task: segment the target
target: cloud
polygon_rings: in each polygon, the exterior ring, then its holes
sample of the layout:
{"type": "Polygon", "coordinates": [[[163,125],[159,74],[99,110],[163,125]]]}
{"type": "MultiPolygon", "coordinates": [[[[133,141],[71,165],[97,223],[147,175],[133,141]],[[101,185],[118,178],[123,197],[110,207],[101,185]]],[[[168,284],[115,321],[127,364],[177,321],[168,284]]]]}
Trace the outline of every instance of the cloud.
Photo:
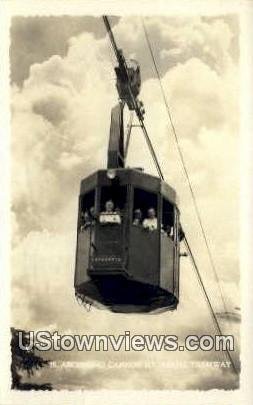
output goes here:
{"type": "Polygon", "coordinates": [[[95,52],[89,55],[89,60],[85,55],[85,45],[91,49],[95,40],[90,34],[84,34],[77,43],[73,40],[69,55],[66,59],[56,56],[41,64],[32,66],[30,76],[24,84],[22,90],[14,86],[12,102],[12,148],[15,158],[13,166],[13,208],[18,217],[21,232],[25,234],[33,229],[51,229],[50,223],[56,212],[66,206],[71,198],[78,193],[78,184],[80,179],[97,167],[96,162],[101,162],[105,166],[106,147],[109,128],[102,123],[109,121],[110,107],[115,101],[114,97],[115,91],[107,80],[109,67],[101,61],[97,67],[97,60],[104,48],[104,43],[97,46],[95,52]],[[97,92],[94,92],[94,79],[97,84],[97,92]],[[100,94],[104,94],[103,101],[100,94]],[[64,189],[64,199],[62,193],[64,189]]]}
{"type": "Polygon", "coordinates": [[[60,97],[56,98],[57,97],[49,97],[38,101],[34,103],[33,108],[33,112],[36,114],[40,115],[46,119],[50,123],[54,125],[56,125],[63,121],[67,114],[66,104],[62,100],[60,97]]]}
{"type": "Polygon", "coordinates": [[[218,73],[222,74],[235,56],[233,51],[238,33],[238,27],[236,18],[219,16],[221,17],[206,19],[199,17],[153,17],[142,19],[138,17],[134,18],[131,17],[122,19],[121,23],[114,28],[115,36],[119,44],[126,52],[126,54],[133,54],[138,56],[145,77],[149,77],[154,74],[154,70],[149,68],[151,61],[148,49],[145,45],[145,39],[142,26],[143,20],[147,29],[151,44],[154,49],[156,59],[162,75],[163,75],[171,68],[192,58],[196,58],[202,61],[218,73]]]}
{"type": "MultiPolygon", "coordinates": [[[[65,57],[68,50],[68,42],[71,37],[74,37],[83,32],[92,32],[97,39],[105,36],[105,29],[102,23],[102,18],[100,24],[97,23],[97,18],[93,17],[63,16],[59,17],[55,16],[24,17],[18,16],[12,17],[11,32],[11,46],[10,50],[11,66],[11,76],[12,82],[22,86],[23,81],[28,78],[30,66],[36,63],[40,63],[56,54],[65,57]]],[[[112,26],[119,20],[115,17],[111,20],[112,26]]]]}
{"type": "MultiPolygon", "coordinates": [[[[182,259],[181,274],[181,301],[177,312],[153,316],[118,315],[94,310],[88,313],[75,302],[73,283],[75,255],[77,203],[80,180],[98,168],[105,167],[111,108],[117,101],[107,39],[84,32],[68,41],[68,50],[63,56],[60,52],[30,66],[30,74],[21,86],[13,85],[12,100],[12,181],[13,247],[12,260],[13,324],[24,329],[52,328],[71,333],[121,333],[127,329],[139,334],[166,333],[178,333],[181,339],[189,333],[214,333],[214,329],[188,258],[182,259]]],[[[224,18],[207,20],[202,19],[152,18],[145,21],[157,54],[163,85],[168,96],[175,124],[212,250],[226,296],[229,312],[238,304],[238,160],[237,156],[238,142],[237,66],[230,52],[233,37],[237,33],[224,18]]],[[[114,31],[118,41],[127,53],[137,54],[143,69],[144,80],[141,95],[146,107],[146,124],[166,177],[179,194],[183,222],[216,310],[222,312],[218,288],[209,264],[205,247],[193,208],[190,193],[184,177],[168,122],[158,83],[152,70],[139,18],[120,19],[114,31]]],[[[185,371],[180,384],[178,376],[171,384],[171,388],[234,386],[233,375],[217,372],[213,380],[205,369],[205,377],[197,370],[194,376],[185,371]]],[[[135,128],[131,141],[128,165],[143,166],[148,172],[155,173],[143,139],[135,128]]],[[[168,383],[150,371],[143,377],[132,377],[127,382],[130,387],[168,387],[168,383]]],[[[169,359],[206,360],[219,357],[214,352],[191,355],[176,353],[169,359]]],[[[104,386],[113,382],[116,389],[125,378],[125,373],[109,374],[104,386]]],[[[223,322],[224,329],[238,334],[238,323],[223,322]]],[[[128,359],[143,359],[143,355],[135,353],[124,357],[128,359]]],[[[106,358],[104,354],[90,353],[91,359],[106,358]]],[[[59,384],[66,384],[66,375],[61,374],[59,384]]],[[[160,354],[151,354],[149,358],[162,360],[160,354]]],[[[81,353],[74,352],[70,357],[80,359],[81,353]]],[[[87,381],[93,383],[93,375],[87,375],[87,381]]]]}

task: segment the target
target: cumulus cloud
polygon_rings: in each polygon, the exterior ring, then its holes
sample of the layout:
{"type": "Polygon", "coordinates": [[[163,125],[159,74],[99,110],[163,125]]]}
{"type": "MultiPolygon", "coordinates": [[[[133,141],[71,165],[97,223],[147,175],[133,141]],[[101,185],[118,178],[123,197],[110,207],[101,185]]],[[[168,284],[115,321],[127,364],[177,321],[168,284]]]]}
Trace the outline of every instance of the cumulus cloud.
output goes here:
{"type": "MultiPolygon", "coordinates": [[[[235,56],[233,51],[236,42],[234,40],[238,33],[237,19],[232,17],[228,18],[220,16],[219,18],[211,18],[207,20],[200,17],[153,17],[143,19],[147,27],[151,42],[154,47],[154,51],[163,76],[169,69],[192,58],[196,58],[202,61],[220,74],[222,74],[235,56]]],[[[138,59],[141,63],[142,70],[145,76],[149,77],[153,75],[154,71],[150,66],[150,57],[148,53],[147,47],[143,46],[145,42],[142,25],[142,19],[138,17],[134,18],[130,17],[122,19],[121,23],[116,26],[114,30],[117,39],[118,37],[123,49],[126,49],[128,54],[138,55],[138,59]]]]}
{"type": "MultiPolygon", "coordinates": [[[[26,17],[16,16],[12,18],[11,33],[12,42],[10,48],[11,70],[11,78],[12,82],[22,86],[23,81],[29,77],[29,67],[33,64],[42,62],[54,55],[66,56],[68,49],[68,44],[69,38],[74,37],[83,32],[92,32],[97,39],[105,36],[105,29],[102,23],[98,25],[96,17],[69,16],[65,15],[60,18],[56,16],[50,16],[26,17]]],[[[119,19],[115,17],[110,20],[113,26],[119,19]]]]}
{"type": "MultiPolygon", "coordinates": [[[[21,86],[13,85],[12,94],[12,192],[13,238],[12,270],[13,324],[26,329],[48,328],[71,333],[121,333],[127,329],[140,334],[179,334],[181,340],[186,334],[214,332],[211,320],[187,258],[182,259],[181,280],[181,302],[176,312],[153,317],[120,315],[92,310],[89,314],[75,302],[73,287],[77,201],[80,180],[98,168],[105,167],[111,108],[117,101],[107,40],[86,32],[69,40],[66,56],[56,55],[30,66],[30,75],[21,86]]],[[[229,312],[239,305],[238,280],[238,143],[237,64],[230,50],[236,32],[223,17],[208,21],[198,18],[152,18],[146,20],[146,25],[156,51],[163,82],[188,168],[218,270],[229,312]]],[[[223,311],[217,286],[209,264],[204,244],[193,208],[190,194],[180,164],[157,81],[152,70],[139,18],[123,18],[115,27],[115,35],[127,54],[137,55],[142,67],[144,79],[141,95],[146,107],[146,124],[166,177],[179,194],[182,219],[216,310],[223,311]]],[[[235,387],[233,375],[218,370],[213,380],[207,371],[202,379],[199,372],[182,374],[182,384],[177,377],[170,383],[159,375],[156,379],[151,371],[127,380],[128,388],[144,387],[163,388],[235,387]]],[[[135,128],[131,141],[128,165],[143,166],[148,172],[156,173],[140,134],[135,128]]],[[[174,353],[169,359],[204,360],[219,358],[215,353],[189,354],[174,353]]],[[[125,373],[108,373],[103,388],[113,383],[117,389],[125,378],[125,373]]],[[[238,323],[223,322],[224,331],[238,334],[238,323]]],[[[135,353],[124,358],[143,360],[145,354],[135,353]]],[[[87,357],[105,359],[107,354],[90,353],[87,357]]],[[[163,360],[163,355],[150,354],[150,360],[163,360]]],[[[95,383],[92,374],[87,374],[87,386],[95,383]]],[[[71,358],[82,359],[81,353],[71,353],[71,358]]],[[[59,385],[66,385],[66,379],[62,373],[59,385]]],[[[123,360],[124,354],[111,354],[123,360]]],[[[83,382],[83,375],[79,373],[79,380],[83,382]]]]}
{"type": "Polygon", "coordinates": [[[85,33],[78,42],[73,40],[67,59],[55,56],[41,64],[32,66],[29,78],[25,81],[22,90],[14,86],[12,102],[13,119],[12,124],[13,142],[12,149],[15,156],[13,163],[13,211],[19,215],[20,228],[24,235],[33,229],[50,229],[54,222],[55,213],[64,207],[78,190],[79,180],[97,167],[96,163],[100,162],[105,165],[107,139],[109,126],[110,106],[115,103],[114,88],[108,78],[109,67],[108,62],[104,63],[102,55],[105,50],[105,44],[98,41],[97,46],[93,52],[94,37],[85,33]],[[95,84],[97,91],[93,92],[95,84]]]}

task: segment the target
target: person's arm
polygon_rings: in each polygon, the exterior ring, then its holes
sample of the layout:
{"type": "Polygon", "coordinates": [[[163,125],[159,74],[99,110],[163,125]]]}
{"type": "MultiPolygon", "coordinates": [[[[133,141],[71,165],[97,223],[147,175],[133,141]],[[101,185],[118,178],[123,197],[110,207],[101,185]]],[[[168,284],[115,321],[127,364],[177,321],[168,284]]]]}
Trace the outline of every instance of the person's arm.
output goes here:
{"type": "Polygon", "coordinates": [[[147,230],[149,227],[149,225],[147,219],[144,219],[142,224],[143,228],[147,230]]]}
{"type": "Polygon", "coordinates": [[[103,224],[106,223],[106,214],[102,213],[100,213],[99,218],[99,222],[103,224]]]}
{"type": "Polygon", "coordinates": [[[118,224],[121,224],[121,217],[119,213],[116,213],[114,216],[114,222],[118,224]]]}

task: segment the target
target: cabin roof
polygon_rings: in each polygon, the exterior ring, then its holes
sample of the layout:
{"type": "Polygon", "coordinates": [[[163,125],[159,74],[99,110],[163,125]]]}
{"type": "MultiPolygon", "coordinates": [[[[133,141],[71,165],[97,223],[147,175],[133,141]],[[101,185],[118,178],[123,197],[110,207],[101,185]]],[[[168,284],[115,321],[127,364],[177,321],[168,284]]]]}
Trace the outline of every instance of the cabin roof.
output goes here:
{"type": "Polygon", "coordinates": [[[130,185],[134,187],[143,189],[150,192],[156,193],[160,193],[172,203],[178,204],[176,192],[169,184],[157,177],[146,173],[141,170],[132,168],[115,168],[116,176],[114,180],[109,179],[107,175],[108,170],[115,170],[113,169],[107,169],[99,170],[93,173],[85,178],[81,181],[80,194],[84,194],[98,186],[104,187],[111,186],[113,182],[117,181],[119,186],[130,185]]]}

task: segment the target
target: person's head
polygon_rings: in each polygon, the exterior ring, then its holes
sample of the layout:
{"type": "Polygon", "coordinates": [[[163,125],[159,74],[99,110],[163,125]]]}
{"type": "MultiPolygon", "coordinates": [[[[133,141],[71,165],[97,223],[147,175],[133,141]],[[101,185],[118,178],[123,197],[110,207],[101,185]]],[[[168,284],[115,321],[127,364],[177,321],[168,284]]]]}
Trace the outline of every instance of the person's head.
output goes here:
{"type": "Polygon", "coordinates": [[[142,213],[140,209],[135,209],[134,212],[134,219],[138,219],[141,220],[142,218],[142,213]]]}
{"type": "Polygon", "coordinates": [[[84,213],[83,217],[85,221],[88,221],[89,219],[89,212],[86,210],[84,213]]]}
{"type": "Polygon", "coordinates": [[[106,212],[112,212],[114,209],[114,204],[112,200],[108,200],[105,204],[105,208],[106,212]]]}
{"type": "Polygon", "coordinates": [[[156,213],[155,209],[151,207],[152,208],[149,208],[147,213],[148,217],[148,218],[152,219],[156,217],[156,213]]]}

